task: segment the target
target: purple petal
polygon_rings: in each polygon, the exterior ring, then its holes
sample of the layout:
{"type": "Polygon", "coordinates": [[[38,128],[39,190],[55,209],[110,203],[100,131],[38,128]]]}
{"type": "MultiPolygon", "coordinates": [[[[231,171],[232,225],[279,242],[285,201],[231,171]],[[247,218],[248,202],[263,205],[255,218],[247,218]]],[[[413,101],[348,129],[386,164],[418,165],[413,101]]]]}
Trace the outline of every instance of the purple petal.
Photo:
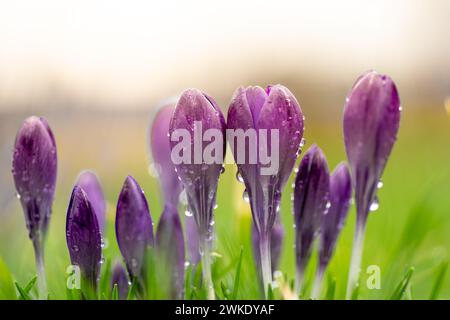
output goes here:
{"type": "Polygon", "coordinates": [[[127,269],[131,278],[135,278],[142,279],[145,275],[143,270],[146,258],[147,251],[153,244],[153,238],[152,221],[146,199],[143,191],[133,177],[128,176],[124,183],[118,200],[116,218],[116,235],[120,251],[126,263],[127,269]]]}
{"type": "Polygon", "coordinates": [[[22,205],[30,238],[34,240],[37,237],[45,237],[48,224],[50,217],[52,204],[55,190],[57,170],[57,159],[55,139],[45,119],[33,116],[26,119],[19,130],[16,137],[12,162],[12,171],[16,189],[22,205]]]}
{"type": "Polygon", "coordinates": [[[383,75],[371,70],[359,78],[348,95],[344,111],[344,121],[343,119],[345,144],[355,190],[355,197],[357,209],[357,216],[358,224],[365,224],[370,206],[375,199],[377,186],[395,141],[399,127],[400,115],[400,102],[395,83],[387,76],[383,75]]]}
{"type": "Polygon", "coordinates": [[[165,201],[173,205],[177,205],[182,188],[181,182],[180,182],[171,158],[171,151],[169,134],[170,122],[175,110],[175,104],[165,104],[158,112],[152,124],[150,140],[152,155],[156,165],[164,194],[165,201]]]}
{"type": "Polygon", "coordinates": [[[97,176],[94,172],[86,170],[80,173],[76,181],[76,185],[80,186],[85,192],[97,217],[98,222],[101,232],[103,232],[105,223],[106,215],[106,204],[102,188],[97,176]]]}
{"type": "Polygon", "coordinates": [[[127,296],[128,296],[129,286],[129,282],[128,277],[124,268],[121,262],[116,262],[111,279],[111,289],[113,289],[115,284],[116,285],[117,285],[118,294],[118,298],[121,300],[126,300],[127,296]]]}
{"type": "Polygon", "coordinates": [[[294,208],[294,216],[296,227],[296,251],[297,269],[304,270],[310,257],[314,241],[319,233],[320,227],[329,202],[329,172],[327,163],[324,155],[320,148],[313,144],[305,154],[301,161],[295,181],[293,206],[294,208]]]}
{"type": "Polygon", "coordinates": [[[67,213],[66,224],[66,238],[72,265],[78,265],[82,276],[93,289],[96,289],[99,276],[102,256],[101,255],[101,236],[96,216],[88,199],[86,194],[81,187],[75,186],[72,193],[67,213]]]}
{"type": "MultiPolygon", "coordinates": [[[[190,89],[183,92],[177,104],[170,126],[170,133],[173,139],[174,134],[183,130],[189,133],[189,142],[190,150],[187,149],[182,152],[190,155],[190,160],[185,163],[176,163],[175,167],[187,194],[189,209],[194,215],[201,237],[210,237],[213,218],[213,213],[219,176],[222,170],[223,160],[225,153],[225,121],[222,113],[213,99],[200,91],[196,89],[190,89]],[[219,141],[219,145],[223,149],[218,151],[217,161],[212,163],[207,163],[203,157],[208,146],[212,142],[197,140],[196,132],[200,134],[200,140],[208,129],[215,129],[221,136],[219,141]]],[[[172,152],[175,152],[175,148],[179,142],[177,141],[171,141],[172,152]]]]}
{"type": "Polygon", "coordinates": [[[335,169],[330,178],[330,207],[323,219],[321,229],[321,240],[319,246],[319,259],[321,268],[324,269],[327,265],[333,253],[339,233],[344,225],[349,209],[352,190],[350,174],[347,165],[344,163],[340,163],[335,169]]]}
{"type": "Polygon", "coordinates": [[[168,273],[173,281],[171,289],[171,297],[174,299],[182,299],[184,294],[184,270],[185,254],[183,234],[181,222],[178,213],[177,208],[169,205],[170,206],[166,206],[159,221],[156,236],[156,245],[160,259],[164,259],[163,265],[166,266],[168,273]]]}

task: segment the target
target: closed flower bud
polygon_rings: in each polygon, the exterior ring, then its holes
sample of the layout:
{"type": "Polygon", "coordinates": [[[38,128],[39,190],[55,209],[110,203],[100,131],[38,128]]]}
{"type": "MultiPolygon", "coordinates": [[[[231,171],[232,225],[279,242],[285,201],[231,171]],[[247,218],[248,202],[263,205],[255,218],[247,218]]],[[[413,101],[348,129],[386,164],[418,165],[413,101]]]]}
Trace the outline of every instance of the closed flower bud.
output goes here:
{"type": "Polygon", "coordinates": [[[296,255],[297,273],[296,282],[297,292],[300,293],[304,272],[311,255],[314,241],[319,234],[322,221],[329,207],[329,172],[327,163],[324,155],[319,147],[312,145],[305,154],[301,161],[295,181],[293,206],[294,210],[295,229],[296,239],[296,255]]]}
{"type": "Polygon", "coordinates": [[[102,261],[101,239],[101,235],[96,216],[85,192],[79,186],[75,186],[72,193],[67,213],[66,222],[66,239],[72,265],[79,266],[82,279],[82,288],[83,294],[87,297],[92,297],[95,293],[97,289],[97,284],[100,273],[100,269],[102,261]]]}
{"type": "Polygon", "coordinates": [[[127,269],[131,279],[136,281],[143,294],[146,284],[146,265],[148,250],[152,247],[154,242],[152,221],[146,198],[143,191],[134,178],[129,175],[125,181],[118,199],[115,224],[117,241],[121,253],[125,261],[127,269]]]}
{"type": "Polygon", "coordinates": [[[304,123],[302,111],[295,97],[286,87],[280,85],[270,86],[265,90],[257,86],[237,89],[232,99],[228,113],[227,128],[235,130],[233,137],[229,134],[228,139],[238,167],[238,173],[245,184],[252,212],[253,219],[258,236],[261,258],[261,267],[265,292],[272,280],[270,250],[270,237],[281,198],[281,193],[291,173],[299,152],[303,135],[304,123]],[[237,139],[241,136],[241,142],[237,139]]]}
{"type": "Polygon", "coordinates": [[[126,300],[127,296],[128,296],[129,286],[129,282],[127,274],[121,262],[116,262],[116,263],[113,269],[113,273],[111,279],[111,290],[113,290],[115,285],[117,287],[118,299],[121,300],[126,300]]]}

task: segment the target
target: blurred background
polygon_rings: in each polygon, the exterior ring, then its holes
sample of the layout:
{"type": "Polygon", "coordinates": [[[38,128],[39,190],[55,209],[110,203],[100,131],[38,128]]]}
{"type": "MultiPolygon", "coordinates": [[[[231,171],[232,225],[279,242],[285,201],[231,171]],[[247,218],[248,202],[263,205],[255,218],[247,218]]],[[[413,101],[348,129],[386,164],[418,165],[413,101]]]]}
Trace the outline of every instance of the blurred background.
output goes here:
{"type": "MultiPolygon", "coordinates": [[[[113,225],[117,196],[127,174],[135,176],[146,192],[155,221],[161,212],[160,193],[156,178],[152,176],[151,158],[148,152],[148,129],[157,106],[161,100],[178,95],[186,88],[197,87],[213,96],[225,112],[234,90],[241,85],[284,84],[296,95],[306,117],[306,147],[316,141],[326,153],[331,168],[346,157],[342,141],[341,114],[346,95],[359,74],[371,69],[390,75],[398,86],[403,108],[399,138],[384,175],[384,186],[379,195],[381,208],[369,218],[364,265],[382,265],[383,291],[362,289],[363,298],[383,298],[399,281],[407,266],[416,266],[412,297],[428,298],[438,266],[446,262],[450,244],[450,150],[450,2],[446,0],[427,0],[255,1],[59,1],[55,0],[25,1],[0,1],[0,256],[18,282],[26,282],[34,273],[31,243],[28,239],[20,206],[15,196],[11,173],[11,157],[15,134],[25,117],[35,114],[46,117],[55,133],[58,148],[59,166],[57,191],[47,250],[47,264],[55,279],[49,279],[57,295],[64,291],[65,269],[69,263],[64,236],[65,213],[73,182],[82,169],[95,169],[103,184],[108,203],[110,259],[116,255],[113,225]]],[[[235,167],[229,165],[219,187],[217,218],[217,249],[225,261],[239,254],[240,245],[250,252],[249,241],[250,212],[241,195],[244,188],[234,180],[235,167]],[[232,202],[224,190],[231,190],[234,198],[232,202]],[[234,214],[240,219],[228,219],[234,214]]],[[[329,273],[338,278],[337,294],[343,296],[353,232],[354,216],[352,211],[329,273]]],[[[292,278],[294,269],[292,249],[293,236],[288,187],[283,198],[283,222],[287,231],[281,268],[292,278]]],[[[445,279],[442,296],[450,299],[450,279],[445,279]]],[[[244,290],[239,297],[249,297],[244,290]]],[[[249,253],[246,262],[253,263],[249,253]]]]}

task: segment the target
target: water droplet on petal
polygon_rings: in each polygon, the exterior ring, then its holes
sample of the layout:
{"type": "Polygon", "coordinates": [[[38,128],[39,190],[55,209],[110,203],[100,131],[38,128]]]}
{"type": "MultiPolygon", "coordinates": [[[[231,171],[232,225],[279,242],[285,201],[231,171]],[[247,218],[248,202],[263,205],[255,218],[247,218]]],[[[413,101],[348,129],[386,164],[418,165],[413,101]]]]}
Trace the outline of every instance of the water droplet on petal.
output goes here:
{"type": "Polygon", "coordinates": [[[370,211],[373,212],[379,209],[379,202],[377,197],[375,197],[375,198],[371,204],[369,208],[370,211]]]}
{"type": "Polygon", "coordinates": [[[193,216],[192,212],[188,211],[190,210],[185,210],[185,215],[188,217],[192,217],[193,216]]]}
{"type": "Polygon", "coordinates": [[[222,166],[220,172],[220,174],[223,174],[225,171],[225,166],[222,166]]]}
{"type": "Polygon", "coordinates": [[[242,196],[244,201],[248,203],[249,203],[250,199],[249,200],[249,195],[247,189],[245,189],[242,196]]]}
{"type": "Polygon", "coordinates": [[[383,182],[380,180],[377,185],[377,188],[380,189],[383,187],[383,182]]]}
{"type": "Polygon", "coordinates": [[[239,183],[244,183],[244,180],[241,174],[240,173],[239,169],[236,173],[236,178],[239,183]]]}

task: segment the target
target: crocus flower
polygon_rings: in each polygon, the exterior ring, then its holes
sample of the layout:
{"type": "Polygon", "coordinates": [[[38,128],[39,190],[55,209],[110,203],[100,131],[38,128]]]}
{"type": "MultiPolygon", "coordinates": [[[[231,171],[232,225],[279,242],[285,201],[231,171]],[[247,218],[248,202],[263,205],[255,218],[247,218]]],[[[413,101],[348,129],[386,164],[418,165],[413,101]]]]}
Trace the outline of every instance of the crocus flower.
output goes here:
{"type": "Polygon", "coordinates": [[[156,235],[156,246],[158,250],[159,257],[165,260],[161,263],[168,272],[172,282],[170,290],[170,296],[174,299],[182,299],[184,295],[184,267],[185,251],[184,246],[183,233],[180,219],[176,208],[166,205],[159,222],[156,235]]]}
{"type": "Polygon", "coordinates": [[[165,203],[163,212],[159,221],[156,234],[156,244],[160,259],[166,260],[161,262],[167,270],[172,281],[170,291],[171,297],[180,299],[183,297],[184,281],[184,264],[185,256],[183,232],[179,215],[178,210],[179,197],[182,189],[182,185],[177,174],[171,158],[171,151],[169,133],[170,122],[175,110],[175,105],[170,103],[163,106],[158,112],[152,124],[151,131],[150,141],[152,153],[158,172],[163,191],[165,203]]]}
{"type": "Polygon", "coordinates": [[[81,289],[85,297],[93,297],[97,289],[97,285],[100,273],[100,269],[102,261],[101,244],[101,235],[96,215],[88,199],[86,194],[81,187],[75,186],[73,189],[67,213],[66,222],[66,238],[72,265],[78,266],[81,274],[81,289]]]}
{"type": "Polygon", "coordinates": [[[340,163],[335,169],[330,178],[330,192],[329,196],[330,202],[330,206],[322,221],[320,238],[318,250],[319,260],[315,283],[313,290],[312,298],[316,299],[320,292],[323,275],[333,253],[339,233],[344,225],[349,209],[352,190],[350,174],[347,165],[344,163],[340,163]]]}
{"type": "Polygon", "coordinates": [[[118,245],[125,262],[131,280],[136,281],[137,288],[141,295],[145,295],[147,279],[146,274],[146,266],[147,254],[154,241],[152,221],[149,210],[147,201],[143,191],[134,178],[129,175],[125,181],[118,199],[115,226],[118,245]]]}
{"type": "Polygon", "coordinates": [[[258,234],[261,259],[261,268],[265,293],[267,294],[268,286],[272,282],[270,248],[270,243],[272,228],[276,218],[282,191],[291,173],[297,157],[303,136],[304,122],[302,112],[294,95],[286,88],[280,85],[270,86],[265,90],[257,86],[237,89],[230,105],[227,125],[229,129],[234,129],[235,133],[244,132],[251,138],[241,146],[235,137],[228,137],[238,168],[239,174],[245,184],[256,230],[258,234]],[[268,153],[272,161],[267,161],[268,153]]]}
{"type": "Polygon", "coordinates": [[[116,262],[116,263],[113,269],[113,273],[111,279],[111,288],[113,291],[115,284],[117,287],[118,296],[119,300],[125,300],[127,297],[129,289],[129,283],[126,271],[123,266],[121,262],[116,262]]]}
{"type": "MultiPolygon", "coordinates": [[[[271,234],[271,262],[272,274],[278,267],[281,256],[284,236],[284,228],[278,216],[273,226],[271,234]]],[[[258,235],[259,236],[258,232],[257,232],[254,224],[252,224],[252,238],[253,250],[257,268],[260,275],[261,273],[260,267],[261,267],[259,244],[260,242],[258,235]]]]}
{"type": "Polygon", "coordinates": [[[378,184],[396,139],[399,126],[401,110],[399,96],[395,84],[388,76],[379,74],[373,70],[361,76],[354,85],[347,98],[344,110],[343,122],[345,143],[346,150],[352,177],[352,181],[355,191],[355,199],[357,214],[356,228],[347,291],[347,298],[351,298],[354,289],[358,284],[359,272],[361,264],[362,250],[366,223],[369,211],[378,207],[376,195],[378,184]]]}
{"type": "Polygon", "coordinates": [[[91,171],[87,170],[80,173],[76,181],[76,185],[80,186],[85,192],[96,215],[100,230],[103,232],[105,223],[106,208],[106,204],[102,188],[98,178],[96,174],[91,171]]]}
{"type": "Polygon", "coordinates": [[[26,119],[19,130],[16,137],[12,162],[12,172],[18,197],[20,200],[24,213],[27,228],[34,247],[38,278],[39,298],[46,298],[46,286],[44,264],[44,242],[50,218],[56,183],[57,167],[57,160],[55,139],[46,120],[35,116],[26,119]]]}
{"type": "Polygon", "coordinates": [[[193,214],[198,228],[200,251],[201,249],[203,279],[208,292],[208,298],[214,299],[214,290],[211,275],[211,260],[210,251],[212,237],[213,211],[216,200],[216,192],[220,173],[222,172],[225,149],[225,132],[226,126],[224,117],[220,109],[214,100],[204,93],[196,89],[187,89],[181,96],[177,104],[170,126],[171,145],[172,149],[171,156],[187,195],[189,211],[193,214]]]}
{"type": "Polygon", "coordinates": [[[305,154],[300,163],[298,172],[295,180],[293,204],[296,236],[296,263],[297,267],[296,282],[296,289],[298,294],[300,294],[304,273],[308,262],[310,258],[314,242],[320,232],[320,228],[323,218],[329,207],[329,172],[327,163],[324,155],[321,149],[315,145],[312,145],[305,154]]]}

